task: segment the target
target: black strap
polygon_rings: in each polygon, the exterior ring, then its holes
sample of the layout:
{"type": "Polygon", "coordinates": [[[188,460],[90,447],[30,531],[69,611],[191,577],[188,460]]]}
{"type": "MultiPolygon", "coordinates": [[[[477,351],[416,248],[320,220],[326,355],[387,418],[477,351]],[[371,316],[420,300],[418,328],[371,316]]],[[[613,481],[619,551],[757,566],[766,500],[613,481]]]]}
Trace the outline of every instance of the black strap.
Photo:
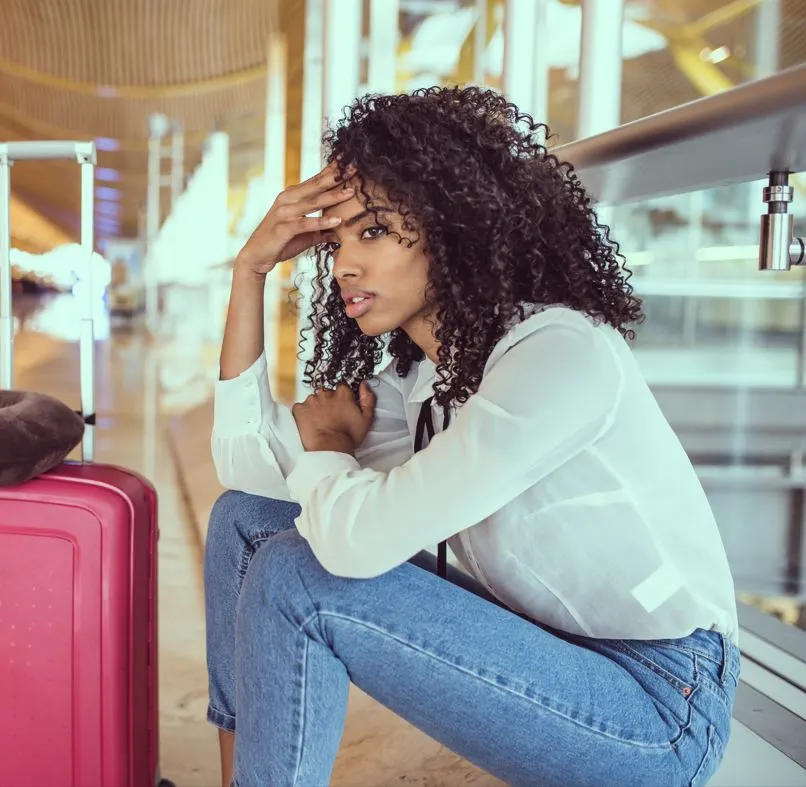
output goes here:
{"type": "MultiPolygon", "coordinates": [[[[418,452],[425,447],[425,437],[427,433],[429,443],[434,438],[435,430],[433,422],[432,411],[433,396],[425,400],[422,404],[415,433],[414,451],[418,452]]],[[[447,577],[447,541],[442,541],[438,544],[437,555],[437,573],[442,579],[447,577]]],[[[443,431],[448,428],[450,421],[450,409],[446,406],[443,411],[443,431]]]]}

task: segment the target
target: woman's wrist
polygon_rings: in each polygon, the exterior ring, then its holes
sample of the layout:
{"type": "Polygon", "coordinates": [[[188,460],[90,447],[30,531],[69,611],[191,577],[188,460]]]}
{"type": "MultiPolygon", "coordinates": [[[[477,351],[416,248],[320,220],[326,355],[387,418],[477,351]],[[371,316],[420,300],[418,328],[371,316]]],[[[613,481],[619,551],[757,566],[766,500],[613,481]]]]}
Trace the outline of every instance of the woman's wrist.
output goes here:
{"type": "Polygon", "coordinates": [[[267,273],[256,271],[253,266],[249,264],[246,260],[239,255],[235,260],[233,267],[233,276],[243,280],[252,281],[258,284],[265,283],[267,273]]]}

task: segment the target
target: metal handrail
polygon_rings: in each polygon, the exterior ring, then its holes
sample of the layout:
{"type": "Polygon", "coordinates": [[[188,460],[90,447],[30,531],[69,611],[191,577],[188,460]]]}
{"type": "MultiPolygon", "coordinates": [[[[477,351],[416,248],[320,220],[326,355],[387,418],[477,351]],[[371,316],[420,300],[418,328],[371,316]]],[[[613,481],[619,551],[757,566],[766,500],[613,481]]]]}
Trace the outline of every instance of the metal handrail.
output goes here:
{"type": "Polygon", "coordinates": [[[622,204],[668,195],[685,193],[728,184],[763,179],[772,171],[797,173],[806,170],[806,65],[801,65],[713,96],[700,99],[591,137],[556,147],[552,152],[574,166],[587,190],[603,204],[622,204]]]}

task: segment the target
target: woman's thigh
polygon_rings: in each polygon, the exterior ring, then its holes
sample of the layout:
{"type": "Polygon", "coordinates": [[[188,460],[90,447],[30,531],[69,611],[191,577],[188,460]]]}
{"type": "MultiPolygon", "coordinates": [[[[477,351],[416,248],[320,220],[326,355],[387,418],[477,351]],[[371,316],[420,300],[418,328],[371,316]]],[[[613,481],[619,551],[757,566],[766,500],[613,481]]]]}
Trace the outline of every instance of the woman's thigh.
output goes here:
{"type": "Polygon", "coordinates": [[[266,599],[279,606],[284,620],[295,620],[302,633],[326,645],[345,666],[351,681],[371,696],[454,751],[513,785],[687,784],[674,746],[688,721],[658,709],[671,687],[660,677],[656,686],[637,681],[626,668],[603,654],[565,640],[507,610],[409,563],[373,579],[359,580],[335,577],[322,568],[302,538],[293,531],[272,538],[260,549],[246,581],[264,584],[266,599]]]}

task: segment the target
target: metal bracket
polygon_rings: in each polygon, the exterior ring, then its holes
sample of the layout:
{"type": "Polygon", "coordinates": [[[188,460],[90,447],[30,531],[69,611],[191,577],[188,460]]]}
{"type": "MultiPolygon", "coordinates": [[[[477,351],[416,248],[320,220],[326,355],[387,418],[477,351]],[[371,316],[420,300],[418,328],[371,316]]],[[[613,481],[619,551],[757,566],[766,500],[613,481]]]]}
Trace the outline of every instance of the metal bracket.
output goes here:
{"type": "Polygon", "coordinates": [[[792,266],[806,262],[806,242],[803,238],[794,236],[794,216],[788,212],[789,203],[793,201],[794,190],[789,184],[789,172],[772,171],[769,175],[769,184],[763,190],[763,200],[767,206],[767,213],[761,216],[759,252],[759,270],[787,271],[792,266]]]}

